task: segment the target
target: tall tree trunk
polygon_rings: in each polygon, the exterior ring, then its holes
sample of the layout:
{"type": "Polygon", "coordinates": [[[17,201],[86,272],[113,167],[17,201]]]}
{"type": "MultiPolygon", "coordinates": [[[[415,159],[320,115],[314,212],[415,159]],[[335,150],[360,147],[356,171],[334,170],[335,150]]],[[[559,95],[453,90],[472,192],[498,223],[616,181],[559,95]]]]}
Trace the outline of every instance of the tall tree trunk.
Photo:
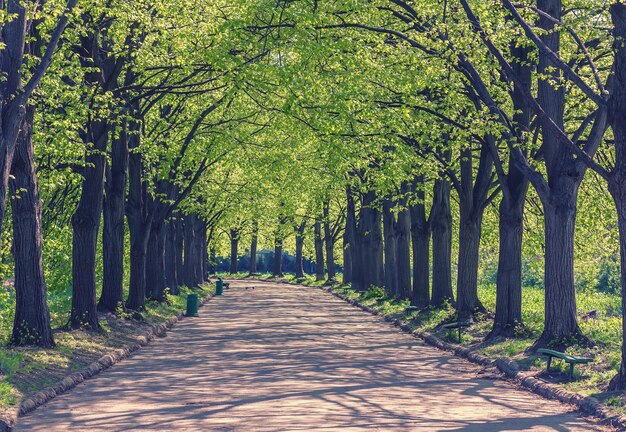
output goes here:
{"type": "Polygon", "coordinates": [[[450,203],[450,183],[444,180],[435,180],[433,200],[433,206],[431,212],[433,247],[433,283],[431,304],[436,307],[440,307],[444,305],[446,301],[454,302],[454,297],[452,289],[451,266],[452,222],[450,203]]]}
{"type": "Polygon", "coordinates": [[[472,211],[467,214],[461,203],[461,212],[459,227],[459,251],[458,268],[457,291],[457,311],[461,320],[468,320],[472,318],[475,312],[485,310],[478,298],[477,281],[479,254],[482,220],[482,211],[472,211]]]}
{"type": "Polygon", "coordinates": [[[323,225],[324,233],[324,239],[326,255],[326,267],[328,274],[328,281],[334,281],[336,277],[336,272],[334,254],[334,240],[330,223],[330,205],[328,201],[323,204],[323,209],[324,221],[323,225]]]}
{"type": "Polygon", "coordinates": [[[410,206],[411,226],[411,233],[413,257],[413,290],[411,298],[411,305],[422,309],[427,308],[430,304],[430,231],[430,225],[426,215],[425,197],[424,188],[424,176],[418,176],[414,182],[414,186],[417,202],[410,206]]]}
{"type": "MultiPolygon", "coordinates": [[[[528,189],[529,181],[517,165],[512,154],[509,154],[509,171],[505,178],[499,178],[503,194],[499,210],[499,226],[500,238],[498,268],[496,286],[496,308],[493,328],[487,338],[499,336],[510,337],[515,336],[515,329],[522,324],[522,246],[524,206],[528,189]]],[[[523,93],[531,94],[532,88],[532,68],[528,61],[530,48],[511,43],[511,54],[515,60],[512,65],[520,81],[514,85],[512,99],[515,110],[513,121],[520,135],[529,135],[531,112],[523,93]]]]}
{"type": "Polygon", "coordinates": [[[211,244],[210,248],[209,261],[210,259],[209,266],[209,272],[212,276],[216,274],[216,258],[217,260],[216,253],[216,249],[214,244],[211,244]]]}
{"type": "Polygon", "coordinates": [[[152,224],[148,244],[148,252],[146,258],[146,286],[147,296],[153,300],[162,301],[165,299],[166,278],[165,277],[165,252],[164,248],[165,238],[165,230],[162,222],[152,224]]]}
{"type": "MultiPolygon", "coordinates": [[[[129,292],[126,304],[127,308],[133,310],[141,310],[145,307],[146,289],[146,256],[152,220],[146,213],[145,201],[146,189],[142,179],[143,171],[142,155],[134,150],[129,156],[129,185],[128,200],[126,209],[130,238],[130,275],[129,292]]],[[[133,131],[130,135],[130,148],[134,149],[139,147],[138,123],[133,123],[133,131]]]]}
{"type": "Polygon", "coordinates": [[[344,232],[344,264],[343,283],[351,283],[355,289],[359,288],[354,285],[355,275],[355,268],[354,264],[356,259],[356,211],[354,198],[350,186],[346,186],[347,205],[346,216],[346,224],[344,232]]]}
{"type": "Polygon", "coordinates": [[[237,273],[238,269],[238,248],[239,234],[237,229],[231,229],[230,232],[231,247],[230,258],[230,273],[237,273]]]}
{"type": "Polygon", "coordinates": [[[250,252],[249,270],[249,274],[252,275],[257,272],[257,258],[258,236],[258,223],[255,219],[253,222],[253,227],[251,243],[250,252]]]}
{"type": "Polygon", "coordinates": [[[622,330],[621,363],[618,374],[612,379],[609,385],[609,391],[623,390],[626,386],[626,325],[626,47],[623,42],[626,38],[626,5],[622,3],[613,3],[610,7],[614,30],[613,35],[616,41],[613,46],[615,61],[614,67],[615,81],[609,103],[609,117],[615,140],[616,163],[609,181],[609,190],[614,200],[617,209],[620,251],[620,273],[622,308],[622,330]]]}
{"type": "MultiPolygon", "coordinates": [[[[556,131],[542,121],[542,136],[548,182],[548,190],[540,193],[544,211],[545,235],[545,318],[544,332],[532,348],[536,348],[554,343],[564,345],[573,339],[584,340],[577,321],[573,266],[574,254],[574,234],[578,188],[585,174],[556,131]]],[[[564,128],[565,86],[555,87],[552,81],[547,79],[538,79],[538,99],[545,112],[555,125],[564,128]]],[[[538,9],[545,13],[539,17],[539,27],[547,31],[540,37],[545,45],[558,55],[560,51],[560,31],[554,31],[555,21],[561,20],[562,8],[561,0],[537,0],[538,9]]],[[[558,82],[561,78],[560,70],[552,64],[551,57],[542,51],[539,55],[538,73],[544,76],[550,76],[558,82]]]]}
{"type": "Polygon", "coordinates": [[[385,199],[383,203],[383,216],[384,238],[384,268],[385,280],[384,285],[389,295],[400,297],[401,293],[400,294],[397,277],[397,261],[396,224],[395,217],[392,211],[394,204],[390,199],[385,199]]]}
{"type": "Polygon", "coordinates": [[[204,220],[200,219],[199,222],[200,236],[199,234],[200,242],[200,258],[200,283],[205,283],[208,279],[208,270],[207,266],[208,260],[208,245],[207,224],[204,220]]]}
{"type": "Polygon", "coordinates": [[[195,274],[196,261],[195,250],[196,237],[195,222],[196,215],[190,214],[185,216],[184,223],[184,262],[183,264],[185,285],[189,287],[195,287],[197,282],[195,274]]]}
{"type": "Polygon", "coordinates": [[[165,283],[171,294],[175,295],[179,295],[177,269],[177,241],[176,236],[177,232],[174,220],[169,220],[165,226],[165,283]]]}
{"type": "Polygon", "coordinates": [[[283,277],[282,268],[283,241],[282,238],[277,237],[275,240],[275,248],[273,268],[273,275],[276,277],[283,277]]]}
{"type": "Polygon", "coordinates": [[[204,255],[203,250],[205,244],[206,226],[203,220],[196,215],[194,222],[194,231],[195,231],[193,248],[194,252],[194,266],[193,270],[194,286],[198,286],[204,283],[204,274],[203,276],[204,267],[202,261],[204,255]]]}
{"type": "Polygon", "coordinates": [[[409,211],[407,208],[407,195],[410,191],[409,184],[402,184],[401,191],[403,196],[400,202],[401,209],[398,213],[396,227],[396,255],[397,271],[397,288],[400,296],[407,299],[411,298],[412,291],[411,280],[411,269],[410,234],[411,224],[409,211]]]}
{"type": "Polygon", "coordinates": [[[295,266],[295,274],[296,278],[304,278],[303,259],[303,252],[304,238],[305,222],[302,222],[296,229],[296,243],[295,266]]]}
{"type": "Polygon", "coordinates": [[[184,229],[182,216],[178,213],[173,221],[174,236],[175,240],[174,251],[175,255],[176,277],[176,282],[177,288],[185,284],[184,277],[184,263],[183,259],[184,247],[184,229]]]}
{"type": "Polygon", "coordinates": [[[314,226],[314,240],[315,254],[316,276],[316,280],[320,281],[324,280],[325,276],[324,260],[324,256],[322,232],[322,226],[320,221],[316,220],[314,226]]]}
{"type": "Polygon", "coordinates": [[[500,204],[499,219],[499,226],[500,240],[496,296],[496,309],[493,329],[490,336],[513,336],[515,330],[522,322],[522,286],[521,288],[523,219],[524,203],[526,192],[518,195],[513,203],[508,194],[504,195],[500,204]]]}
{"type": "Polygon", "coordinates": [[[96,283],[96,251],[103,201],[104,180],[106,159],[105,155],[108,139],[108,128],[105,120],[91,120],[88,125],[84,141],[87,146],[85,153],[85,166],[83,170],[83,177],[81,194],[77,209],[72,217],[73,235],[72,270],[73,289],[72,294],[72,307],[70,317],[70,324],[72,328],[85,328],[95,330],[100,328],[97,314],[96,283]]]}
{"type": "Polygon", "coordinates": [[[12,345],[37,345],[43,347],[53,347],[54,343],[47,303],[47,293],[42,258],[42,211],[33,153],[32,131],[34,114],[34,107],[28,106],[24,122],[16,145],[16,149],[12,163],[12,178],[9,184],[12,209],[13,231],[13,253],[15,261],[15,279],[14,286],[16,297],[15,313],[11,341],[12,345]]]}
{"type": "Polygon", "coordinates": [[[368,191],[364,196],[359,219],[359,234],[362,238],[362,251],[360,252],[363,272],[363,282],[362,287],[365,291],[371,286],[384,286],[384,280],[383,239],[381,213],[376,202],[376,194],[372,191],[368,191]]]}
{"type": "Polygon", "coordinates": [[[99,310],[114,312],[123,306],[124,252],[124,231],[125,199],[128,164],[128,143],[125,129],[126,123],[122,122],[118,137],[112,139],[111,162],[107,164],[104,201],[103,206],[103,219],[104,223],[102,244],[103,250],[103,277],[102,290],[98,305],[99,310]]]}

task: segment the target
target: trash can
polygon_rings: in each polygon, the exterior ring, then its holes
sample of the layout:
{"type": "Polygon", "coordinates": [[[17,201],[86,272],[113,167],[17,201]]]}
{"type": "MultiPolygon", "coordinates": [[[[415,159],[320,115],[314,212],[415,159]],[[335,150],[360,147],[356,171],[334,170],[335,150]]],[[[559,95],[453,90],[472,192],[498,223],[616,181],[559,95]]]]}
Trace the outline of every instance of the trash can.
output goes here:
{"type": "Polygon", "coordinates": [[[223,295],[224,283],[222,279],[218,279],[216,283],[216,291],[215,295],[223,295]]]}
{"type": "Polygon", "coordinates": [[[189,294],[187,297],[187,305],[186,316],[189,317],[198,317],[198,315],[199,299],[198,294],[189,294]]]}

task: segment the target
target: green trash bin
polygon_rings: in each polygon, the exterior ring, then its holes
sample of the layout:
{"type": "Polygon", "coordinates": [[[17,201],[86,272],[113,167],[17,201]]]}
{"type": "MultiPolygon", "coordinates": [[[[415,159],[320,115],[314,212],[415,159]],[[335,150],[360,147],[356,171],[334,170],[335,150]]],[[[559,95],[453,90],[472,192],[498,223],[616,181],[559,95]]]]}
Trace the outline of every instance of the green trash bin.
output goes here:
{"type": "Polygon", "coordinates": [[[187,297],[187,305],[186,316],[189,317],[198,317],[198,315],[199,299],[198,294],[189,294],[187,297]]]}
{"type": "Polygon", "coordinates": [[[218,279],[216,283],[216,295],[223,295],[224,283],[222,279],[218,279]]]}

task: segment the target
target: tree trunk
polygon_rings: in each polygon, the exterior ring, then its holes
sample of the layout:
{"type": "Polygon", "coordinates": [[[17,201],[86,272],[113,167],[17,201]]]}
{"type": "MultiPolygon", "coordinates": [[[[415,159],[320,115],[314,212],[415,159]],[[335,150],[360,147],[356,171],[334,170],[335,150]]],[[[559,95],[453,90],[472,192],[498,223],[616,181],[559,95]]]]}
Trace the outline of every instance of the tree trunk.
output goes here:
{"type": "Polygon", "coordinates": [[[499,216],[499,227],[500,239],[499,256],[496,289],[496,308],[493,329],[488,337],[501,336],[510,337],[514,336],[515,329],[522,323],[522,288],[521,284],[522,274],[522,247],[524,203],[527,187],[527,181],[522,179],[526,186],[522,187],[523,191],[515,192],[515,188],[510,189],[515,195],[513,203],[508,194],[504,195],[500,205],[499,216]]]}
{"type": "Polygon", "coordinates": [[[47,304],[47,293],[42,258],[42,226],[41,205],[33,153],[32,133],[34,108],[29,105],[17,143],[12,165],[12,178],[9,184],[12,209],[13,231],[13,252],[15,263],[15,279],[14,286],[16,297],[15,313],[11,341],[12,345],[35,345],[43,347],[51,347],[55,345],[50,322],[50,316],[47,304]]]}
{"type": "Polygon", "coordinates": [[[360,253],[361,257],[363,273],[362,289],[367,290],[371,286],[384,286],[384,280],[383,239],[381,213],[376,202],[376,194],[372,191],[368,191],[364,196],[359,219],[359,234],[362,239],[362,249],[360,253]]]}
{"type": "Polygon", "coordinates": [[[174,236],[175,240],[174,251],[175,255],[176,277],[176,284],[177,288],[185,284],[184,279],[184,263],[183,259],[184,247],[184,229],[182,216],[178,214],[173,222],[174,236]]]}
{"type": "Polygon", "coordinates": [[[282,268],[282,262],[283,244],[283,240],[280,238],[275,238],[275,248],[273,268],[273,275],[276,277],[283,277],[282,268]]]}
{"type": "Polygon", "coordinates": [[[250,251],[249,272],[250,275],[256,273],[257,269],[257,258],[258,236],[258,222],[255,220],[253,223],[253,229],[251,243],[250,251]]]}
{"type": "Polygon", "coordinates": [[[384,238],[384,268],[385,280],[384,285],[388,294],[397,297],[401,295],[398,284],[397,275],[397,263],[396,222],[392,210],[395,204],[389,199],[385,199],[383,203],[383,216],[384,238]]]}
{"type": "MultiPolygon", "coordinates": [[[[145,268],[148,243],[152,221],[146,214],[145,201],[145,185],[142,179],[143,167],[141,154],[133,150],[129,156],[129,186],[128,199],[126,211],[130,237],[130,275],[129,292],[126,307],[132,310],[141,310],[145,307],[146,289],[146,275],[145,268]]],[[[130,136],[131,149],[136,149],[139,145],[138,125],[136,123],[130,136]]]]}
{"type": "Polygon", "coordinates": [[[238,269],[238,248],[239,234],[237,229],[231,229],[230,232],[231,247],[230,258],[230,273],[237,273],[238,269]]]}
{"type": "MultiPolygon", "coordinates": [[[[487,338],[492,338],[497,336],[514,337],[516,328],[522,324],[522,257],[523,223],[524,207],[529,184],[529,180],[518,167],[511,152],[509,158],[509,171],[505,178],[499,178],[503,194],[499,210],[499,226],[500,238],[499,257],[496,288],[496,308],[493,328],[487,338]]],[[[530,135],[530,127],[531,111],[524,94],[532,94],[532,68],[528,60],[531,47],[519,46],[513,41],[510,48],[514,61],[512,66],[520,81],[514,85],[512,99],[515,112],[513,119],[514,125],[522,135],[530,135]]]]}
{"type": "Polygon", "coordinates": [[[165,224],[165,283],[171,294],[175,295],[179,295],[177,269],[177,238],[176,222],[173,219],[165,224]]]}
{"type": "Polygon", "coordinates": [[[330,214],[329,203],[325,202],[323,206],[324,224],[323,222],[324,235],[324,239],[326,255],[326,267],[328,275],[328,281],[334,281],[336,277],[336,272],[334,254],[334,240],[330,223],[330,214]]]}
{"type": "Polygon", "coordinates": [[[84,174],[80,199],[77,209],[72,217],[73,235],[72,270],[73,289],[72,296],[72,307],[70,317],[70,324],[72,328],[84,328],[95,330],[100,328],[97,315],[96,282],[96,250],[100,220],[102,213],[105,167],[106,159],[105,155],[108,139],[108,128],[105,120],[92,120],[87,127],[88,132],[84,138],[86,145],[84,174]]]}
{"type": "MultiPolygon", "coordinates": [[[[609,188],[617,209],[620,251],[620,273],[622,308],[622,330],[621,363],[618,374],[612,379],[609,385],[609,391],[623,390],[626,386],[626,329],[626,45],[616,42],[613,47],[615,59],[614,69],[615,77],[615,82],[609,104],[609,117],[613,131],[615,141],[616,163],[609,182],[609,188]]],[[[622,3],[613,3],[610,7],[614,30],[613,35],[616,41],[622,41],[626,39],[626,5],[622,3]]]]}
{"type": "Polygon", "coordinates": [[[448,301],[454,302],[451,278],[451,255],[452,233],[452,219],[450,207],[450,184],[444,180],[435,180],[433,202],[433,206],[431,212],[432,230],[433,246],[433,283],[431,304],[436,307],[441,307],[448,301]]]}
{"type": "Polygon", "coordinates": [[[564,345],[570,342],[572,337],[580,340],[584,339],[577,322],[573,263],[574,259],[574,236],[576,213],[576,192],[569,199],[560,201],[558,207],[544,202],[545,240],[545,321],[544,330],[540,338],[533,347],[536,348],[550,344],[564,345]]]}
{"type": "Polygon", "coordinates": [[[344,245],[343,255],[344,263],[343,283],[349,283],[353,284],[354,278],[354,263],[355,259],[356,225],[356,214],[354,198],[351,189],[348,185],[346,188],[347,206],[346,215],[346,224],[343,237],[344,245]]]}
{"type": "Polygon", "coordinates": [[[398,213],[395,233],[396,235],[396,243],[397,283],[397,290],[402,298],[410,299],[412,294],[411,283],[411,271],[410,232],[411,226],[410,215],[407,206],[407,200],[406,196],[410,191],[408,184],[403,184],[401,190],[403,197],[400,202],[401,209],[398,213]]]}
{"type": "Polygon", "coordinates": [[[111,162],[107,164],[104,201],[103,206],[103,219],[104,223],[102,244],[103,250],[103,278],[102,291],[98,304],[98,308],[103,311],[116,312],[123,304],[124,254],[124,231],[125,199],[128,164],[128,143],[125,131],[126,123],[122,122],[120,135],[112,141],[111,162]]]}
{"type": "Polygon", "coordinates": [[[208,260],[208,247],[207,226],[206,222],[201,219],[199,220],[200,236],[199,234],[200,242],[200,281],[201,283],[205,283],[208,279],[208,270],[207,266],[208,260]]]}
{"type": "Polygon", "coordinates": [[[305,222],[302,222],[296,229],[296,242],[295,265],[295,274],[296,278],[304,278],[303,259],[303,252],[304,238],[305,222]]]}
{"type": "Polygon", "coordinates": [[[196,240],[195,223],[195,214],[190,214],[185,216],[184,223],[184,262],[183,264],[185,285],[191,288],[196,286],[195,269],[196,264],[195,261],[196,258],[194,249],[196,240]]]}
{"type": "Polygon", "coordinates": [[[314,226],[314,238],[315,254],[316,276],[316,280],[320,281],[324,280],[325,276],[324,259],[324,255],[322,233],[322,229],[321,222],[316,220],[314,226]]]}
{"type": "Polygon", "coordinates": [[[420,176],[415,180],[414,185],[417,201],[414,205],[410,206],[411,234],[413,257],[413,290],[411,298],[411,305],[423,309],[429,307],[430,303],[430,226],[429,222],[426,216],[426,212],[424,186],[424,177],[420,176]]]}
{"type": "Polygon", "coordinates": [[[194,230],[195,232],[193,250],[194,248],[194,286],[198,286],[204,283],[204,266],[202,262],[204,255],[203,249],[205,244],[206,226],[203,220],[196,215],[194,222],[194,230]]]}
{"type": "Polygon", "coordinates": [[[164,247],[165,231],[163,223],[152,224],[148,244],[148,249],[146,259],[146,286],[147,296],[153,300],[162,301],[165,299],[166,278],[165,277],[165,252],[164,247]]]}
{"type": "Polygon", "coordinates": [[[209,261],[210,259],[209,266],[209,272],[212,276],[216,274],[216,249],[214,245],[212,244],[210,248],[210,252],[209,261]]]}
{"type": "Polygon", "coordinates": [[[478,298],[477,281],[479,254],[482,220],[482,211],[470,212],[469,215],[465,213],[461,203],[461,214],[459,226],[459,249],[458,268],[457,291],[457,302],[456,307],[460,320],[470,320],[476,311],[484,311],[484,308],[478,298]],[[480,213],[478,216],[474,213],[480,213]]]}

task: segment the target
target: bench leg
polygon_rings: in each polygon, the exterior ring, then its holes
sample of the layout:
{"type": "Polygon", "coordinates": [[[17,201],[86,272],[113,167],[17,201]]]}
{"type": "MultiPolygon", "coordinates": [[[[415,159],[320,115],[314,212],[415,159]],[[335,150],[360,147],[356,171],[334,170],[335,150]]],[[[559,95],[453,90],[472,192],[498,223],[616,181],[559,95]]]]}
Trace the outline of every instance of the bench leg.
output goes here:
{"type": "Polygon", "coordinates": [[[458,332],[458,338],[460,344],[462,341],[462,331],[460,326],[459,325],[458,332]]]}
{"type": "Polygon", "coordinates": [[[574,379],[574,363],[570,363],[569,366],[569,377],[572,379],[574,379]]]}
{"type": "Polygon", "coordinates": [[[550,356],[548,356],[547,363],[547,372],[550,372],[551,370],[551,363],[552,357],[550,356]]]}

